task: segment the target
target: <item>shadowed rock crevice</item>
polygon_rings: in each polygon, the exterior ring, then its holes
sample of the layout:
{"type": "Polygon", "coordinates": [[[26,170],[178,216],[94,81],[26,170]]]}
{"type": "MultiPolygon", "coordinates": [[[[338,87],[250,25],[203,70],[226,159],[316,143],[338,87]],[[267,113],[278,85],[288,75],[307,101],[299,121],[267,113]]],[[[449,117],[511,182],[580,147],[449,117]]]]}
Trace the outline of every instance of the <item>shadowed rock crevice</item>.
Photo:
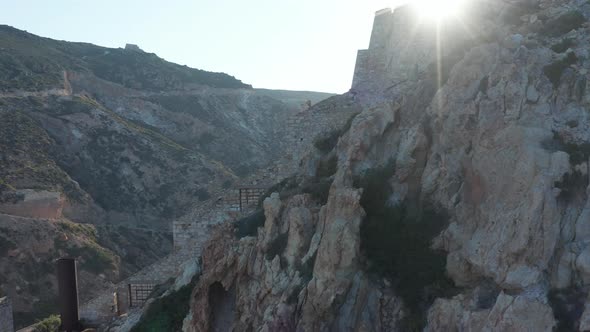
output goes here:
{"type": "Polygon", "coordinates": [[[221,332],[230,331],[235,318],[236,305],[235,290],[232,286],[228,291],[218,281],[209,287],[209,302],[211,326],[210,331],[221,332]]]}

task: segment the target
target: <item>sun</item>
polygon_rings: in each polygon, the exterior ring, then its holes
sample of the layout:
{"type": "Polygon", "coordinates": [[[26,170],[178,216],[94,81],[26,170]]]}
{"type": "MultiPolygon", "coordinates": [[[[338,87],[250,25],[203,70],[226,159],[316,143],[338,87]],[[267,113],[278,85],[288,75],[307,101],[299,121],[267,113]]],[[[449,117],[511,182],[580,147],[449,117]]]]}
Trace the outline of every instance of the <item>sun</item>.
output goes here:
{"type": "Polygon", "coordinates": [[[438,21],[459,16],[464,7],[467,0],[414,0],[409,2],[417,11],[419,15],[427,19],[430,19],[438,21]]]}

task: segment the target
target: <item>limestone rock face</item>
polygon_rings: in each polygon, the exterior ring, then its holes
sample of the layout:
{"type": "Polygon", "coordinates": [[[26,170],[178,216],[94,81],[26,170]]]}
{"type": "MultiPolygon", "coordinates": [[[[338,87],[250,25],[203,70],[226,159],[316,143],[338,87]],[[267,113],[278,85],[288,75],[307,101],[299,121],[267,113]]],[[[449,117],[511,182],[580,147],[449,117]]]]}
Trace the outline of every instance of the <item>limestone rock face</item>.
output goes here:
{"type": "Polygon", "coordinates": [[[476,308],[476,300],[460,295],[452,299],[437,299],[429,311],[427,331],[548,331],[552,331],[555,323],[551,309],[547,304],[535,299],[528,298],[521,296],[512,296],[502,293],[497,298],[494,306],[489,309],[476,308]]]}
{"type": "MultiPolygon", "coordinates": [[[[367,214],[360,201],[364,190],[355,187],[355,180],[369,170],[384,166],[393,172],[381,181],[392,188],[387,204],[428,201],[448,212],[450,221],[432,242],[432,247],[446,253],[446,273],[456,285],[455,294],[433,300],[427,311],[426,331],[550,331],[559,324],[588,329],[588,310],[557,301],[548,294],[570,291],[583,300],[588,294],[590,263],[590,206],[588,180],[590,131],[588,110],[590,106],[590,62],[583,60],[590,55],[590,5],[577,1],[471,1],[469,33],[456,31],[462,43],[449,43],[438,63],[426,64],[422,56],[416,73],[408,69],[407,62],[387,64],[391,58],[386,46],[375,50],[372,71],[403,69],[403,74],[379,73],[372,81],[368,71],[355,81],[355,89],[349,94],[364,111],[355,117],[330,153],[337,156],[337,166],[325,201],[312,196],[270,197],[265,203],[266,221],[257,238],[233,239],[210,246],[224,246],[204,269],[211,277],[201,282],[194,294],[190,329],[202,332],[210,325],[205,293],[217,281],[229,292],[235,286],[237,309],[232,319],[236,330],[364,331],[403,330],[403,320],[407,318],[407,306],[388,281],[368,271],[360,231],[367,214]],[[266,257],[272,242],[287,234],[284,253],[266,257]]],[[[300,176],[314,173],[308,161],[300,176]]],[[[381,13],[374,23],[381,29],[385,27],[381,13]]],[[[316,148],[306,161],[321,159],[316,148]]],[[[403,50],[423,54],[424,49],[403,50]]]]}
{"type": "Polygon", "coordinates": [[[359,203],[360,193],[354,190],[345,190],[331,198],[327,205],[321,208],[307,195],[295,195],[282,202],[276,193],[265,200],[264,204],[267,221],[259,230],[257,237],[236,238],[232,225],[222,226],[216,230],[203,254],[203,273],[193,294],[190,313],[185,322],[186,331],[199,331],[218,330],[220,319],[231,322],[231,330],[240,331],[255,327],[262,331],[345,329],[391,330],[401,317],[402,303],[385,287],[375,284],[358,268],[358,228],[363,215],[359,203]],[[239,309],[230,316],[221,317],[215,307],[216,300],[211,300],[211,292],[218,287],[223,288],[221,301],[230,301],[239,309]],[[269,255],[277,240],[286,234],[286,242],[284,251],[269,255]],[[316,319],[320,314],[330,318],[323,321],[316,319]],[[356,218],[357,223],[347,223],[352,218],[356,218]],[[339,303],[338,310],[334,309],[334,303],[339,303]],[[352,227],[347,232],[343,227],[352,227]]]}

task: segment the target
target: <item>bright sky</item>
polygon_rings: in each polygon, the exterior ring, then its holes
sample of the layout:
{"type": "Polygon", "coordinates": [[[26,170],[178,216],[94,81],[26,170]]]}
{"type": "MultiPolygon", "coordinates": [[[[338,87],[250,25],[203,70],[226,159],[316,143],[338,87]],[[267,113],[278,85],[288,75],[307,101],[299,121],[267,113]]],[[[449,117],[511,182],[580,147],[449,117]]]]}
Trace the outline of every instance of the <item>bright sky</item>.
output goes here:
{"type": "Polygon", "coordinates": [[[1,0],[0,22],[41,36],[70,41],[81,41],[109,47],[122,47],[127,43],[137,44],[146,51],[155,53],[166,60],[200,69],[227,73],[258,88],[305,90],[342,93],[350,89],[357,50],[368,46],[375,11],[392,5],[394,0],[170,0],[110,0],[90,1],[68,0],[1,0]]]}

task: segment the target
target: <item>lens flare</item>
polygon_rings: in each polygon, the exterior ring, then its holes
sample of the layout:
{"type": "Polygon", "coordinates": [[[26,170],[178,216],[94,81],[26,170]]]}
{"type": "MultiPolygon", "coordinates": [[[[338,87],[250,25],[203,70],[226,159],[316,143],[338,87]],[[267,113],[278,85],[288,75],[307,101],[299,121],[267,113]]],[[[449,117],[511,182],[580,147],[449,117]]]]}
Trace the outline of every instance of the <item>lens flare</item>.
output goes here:
{"type": "Polygon", "coordinates": [[[443,20],[448,18],[455,17],[459,16],[461,12],[464,7],[467,0],[415,0],[410,2],[421,16],[428,19],[439,20],[443,20]]]}

